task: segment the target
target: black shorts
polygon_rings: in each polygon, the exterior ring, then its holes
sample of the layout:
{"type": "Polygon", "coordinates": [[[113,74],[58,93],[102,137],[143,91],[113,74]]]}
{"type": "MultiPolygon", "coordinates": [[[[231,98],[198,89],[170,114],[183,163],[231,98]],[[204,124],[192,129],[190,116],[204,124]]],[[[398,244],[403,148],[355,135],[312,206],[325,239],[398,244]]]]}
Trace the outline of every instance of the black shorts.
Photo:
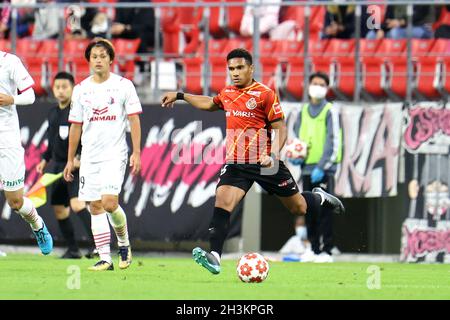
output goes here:
{"type": "Polygon", "coordinates": [[[250,189],[254,182],[256,182],[270,194],[274,194],[283,197],[289,197],[299,192],[298,187],[290,172],[283,162],[279,160],[279,167],[277,172],[271,175],[262,174],[262,167],[258,164],[227,164],[222,167],[217,187],[224,185],[228,185],[240,188],[246,192],[250,189]]]}
{"type": "MultiPolygon", "coordinates": [[[[77,170],[73,172],[74,180],[71,182],[67,182],[62,178],[61,178],[50,186],[50,201],[51,205],[63,205],[67,207],[70,205],[70,199],[78,197],[79,183],[79,171],[77,170]]],[[[63,171],[65,167],[66,163],[54,162],[49,172],[54,173],[58,173],[63,171]]]]}

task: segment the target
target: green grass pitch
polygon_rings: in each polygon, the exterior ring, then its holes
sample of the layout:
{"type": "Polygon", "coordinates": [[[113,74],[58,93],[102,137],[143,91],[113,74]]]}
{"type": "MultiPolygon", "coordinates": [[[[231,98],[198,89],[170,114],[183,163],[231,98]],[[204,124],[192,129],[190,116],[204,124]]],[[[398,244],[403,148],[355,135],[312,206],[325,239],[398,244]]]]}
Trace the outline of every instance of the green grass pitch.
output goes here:
{"type": "Polygon", "coordinates": [[[0,259],[0,300],[9,299],[155,299],[169,300],[173,299],[214,300],[243,300],[262,299],[266,300],[347,299],[450,299],[450,266],[434,264],[408,264],[386,263],[382,264],[356,263],[336,263],[323,265],[291,262],[270,262],[270,270],[268,278],[263,283],[255,284],[241,283],[236,274],[236,261],[230,260],[223,261],[221,274],[214,276],[188,258],[152,258],[135,256],[131,267],[126,270],[118,269],[117,257],[114,257],[116,270],[105,272],[94,272],[86,270],[95,260],[62,260],[57,257],[19,254],[11,254],[0,259]],[[372,274],[367,271],[372,264],[380,268],[380,288],[370,290],[366,285],[372,274]]]}

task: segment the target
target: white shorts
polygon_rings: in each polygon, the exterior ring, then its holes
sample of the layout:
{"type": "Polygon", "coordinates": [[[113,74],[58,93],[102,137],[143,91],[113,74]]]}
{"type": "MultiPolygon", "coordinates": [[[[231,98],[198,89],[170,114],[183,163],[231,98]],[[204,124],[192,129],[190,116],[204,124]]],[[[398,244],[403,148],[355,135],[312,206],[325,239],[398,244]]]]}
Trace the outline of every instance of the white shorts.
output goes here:
{"type": "Polygon", "coordinates": [[[24,150],[21,146],[16,148],[0,148],[0,179],[2,186],[5,191],[16,191],[24,187],[25,171],[24,154],[24,150]]]}
{"type": "Polygon", "coordinates": [[[127,161],[126,159],[118,160],[112,160],[104,161],[96,163],[82,162],[79,171],[79,200],[84,201],[92,201],[101,200],[101,195],[119,195],[120,193],[126,169],[127,161]]]}

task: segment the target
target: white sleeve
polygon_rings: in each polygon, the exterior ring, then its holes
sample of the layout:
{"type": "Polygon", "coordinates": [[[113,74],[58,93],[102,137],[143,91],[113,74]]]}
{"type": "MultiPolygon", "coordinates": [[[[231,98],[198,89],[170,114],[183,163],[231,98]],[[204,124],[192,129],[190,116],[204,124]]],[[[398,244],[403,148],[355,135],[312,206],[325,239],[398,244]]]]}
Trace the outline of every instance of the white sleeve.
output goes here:
{"type": "Polygon", "coordinates": [[[17,86],[19,93],[24,92],[28,89],[34,85],[34,81],[24,66],[21,60],[17,56],[13,56],[15,61],[12,61],[11,79],[12,79],[17,86]]]}
{"type": "Polygon", "coordinates": [[[35,99],[35,94],[33,88],[30,87],[24,91],[19,95],[17,95],[13,96],[15,106],[16,105],[30,105],[34,103],[35,99]]]}
{"type": "Polygon", "coordinates": [[[132,82],[131,81],[127,81],[128,83],[125,96],[124,106],[128,116],[142,113],[142,107],[138,96],[135,88],[132,82]]]}
{"type": "Polygon", "coordinates": [[[76,85],[74,89],[72,95],[70,107],[69,117],[68,121],[71,123],[82,124],[83,122],[83,110],[79,97],[79,85],[76,85]]]}

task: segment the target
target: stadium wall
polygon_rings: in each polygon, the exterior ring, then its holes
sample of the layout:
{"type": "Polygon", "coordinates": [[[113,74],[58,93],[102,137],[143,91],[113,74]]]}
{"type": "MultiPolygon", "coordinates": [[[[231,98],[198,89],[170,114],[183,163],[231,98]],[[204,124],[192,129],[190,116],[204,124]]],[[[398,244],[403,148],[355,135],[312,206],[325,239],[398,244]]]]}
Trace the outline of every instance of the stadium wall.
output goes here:
{"type": "MultiPolygon", "coordinates": [[[[336,103],[341,109],[345,144],[342,166],[337,175],[337,192],[343,199],[348,211],[345,216],[335,218],[335,238],[337,247],[343,252],[399,253],[401,244],[404,259],[415,260],[436,258],[439,252],[450,252],[448,225],[450,204],[448,187],[450,183],[450,157],[449,104],[424,102],[405,109],[398,103],[357,105],[336,103]],[[423,231],[426,235],[427,245],[422,244],[423,231]],[[438,239],[438,245],[433,245],[433,239],[438,239]]],[[[188,250],[195,243],[206,241],[208,225],[212,212],[215,187],[222,160],[225,129],[223,114],[202,112],[181,104],[173,109],[163,109],[158,105],[145,105],[142,117],[142,176],[134,179],[126,173],[121,199],[127,213],[132,242],[139,247],[157,250],[188,250]],[[180,155],[176,164],[172,160],[173,154],[180,155]]],[[[251,243],[250,247],[238,243],[230,249],[278,250],[293,233],[292,218],[275,197],[262,193],[256,188],[256,196],[233,215],[231,238],[244,238],[244,243],[251,243]],[[242,210],[248,218],[242,219],[242,210]]],[[[45,131],[47,127],[46,116],[51,106],[47,103],[37,103],[30,107],[18,108],[21,123],[22,139],[26,152],[26,188],[32,186],[38,177],[34,169],[46,147],[45,131]]],[[[27,225],[9,209],[1,195],[0,243],[30,243],[34,241],[27,225]]],[[[62,239],[49,204],[39,209],[58,243],[62,239]]],[[[300,104],[283,103],[289,129],[300,110],[300,104]]],[[[74,219],[77,237],[82,240],[86,237],[78,220],[74,219]]],[[[294,177],[300,178],[299,168],[291,167],[294,177]]]]}

